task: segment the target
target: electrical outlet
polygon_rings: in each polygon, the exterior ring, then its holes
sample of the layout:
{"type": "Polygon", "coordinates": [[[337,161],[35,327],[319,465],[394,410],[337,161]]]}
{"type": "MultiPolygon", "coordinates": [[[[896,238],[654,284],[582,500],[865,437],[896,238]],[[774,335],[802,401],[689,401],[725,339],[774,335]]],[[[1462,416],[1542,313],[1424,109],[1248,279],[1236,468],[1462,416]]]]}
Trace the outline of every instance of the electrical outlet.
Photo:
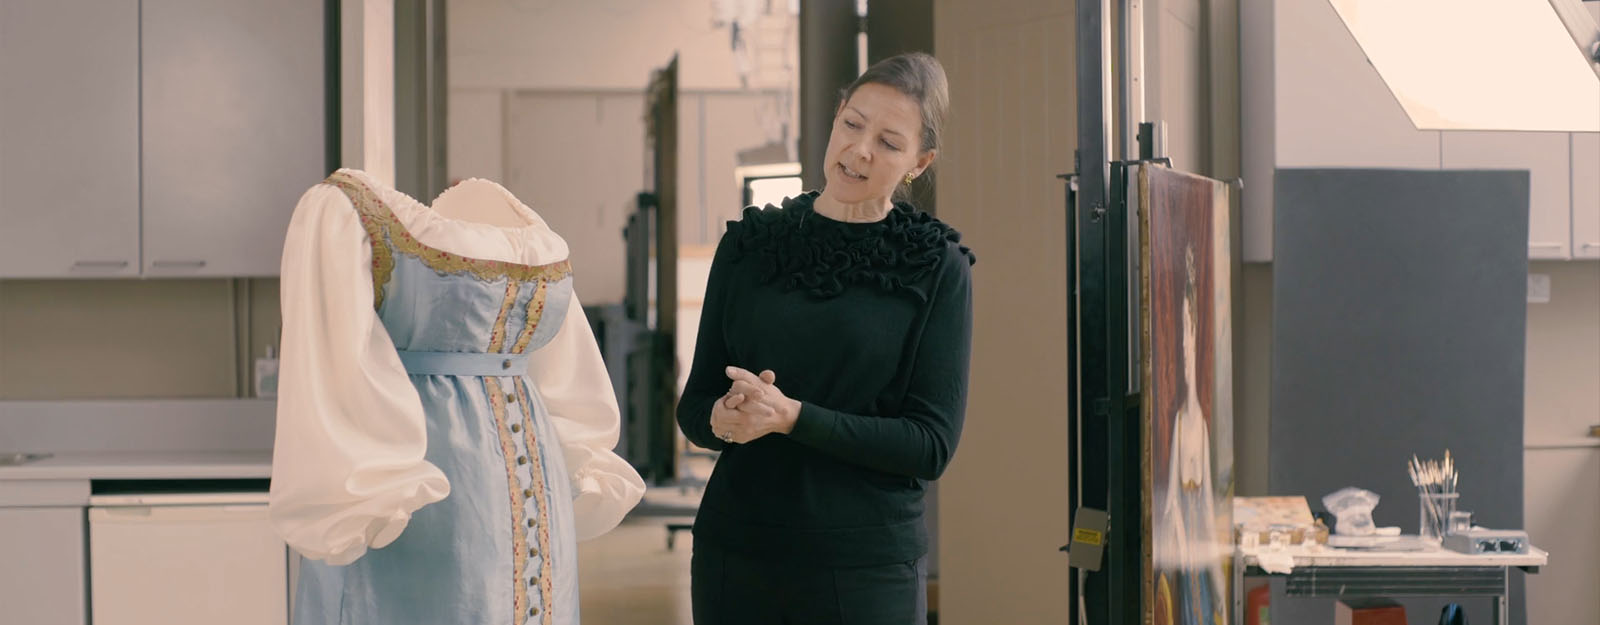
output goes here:
{"type": "Polygon", "coordinates": [[[1551,291],[1550,276],[1547,274],[1528,274],[1527,301],[1530,303],[1547,303],[1550,301],[1551,291]]]}

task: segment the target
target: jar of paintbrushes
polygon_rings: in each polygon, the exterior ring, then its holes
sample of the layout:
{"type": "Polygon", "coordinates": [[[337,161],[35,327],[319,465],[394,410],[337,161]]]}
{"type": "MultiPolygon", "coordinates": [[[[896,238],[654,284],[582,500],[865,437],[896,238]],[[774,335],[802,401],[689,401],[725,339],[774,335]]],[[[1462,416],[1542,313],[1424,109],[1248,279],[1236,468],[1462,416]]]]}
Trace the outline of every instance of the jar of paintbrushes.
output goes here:
{"type": "Polygon", "coordinates": [[[1447,449],[1443,461],[1435,460],[1421,461],[1414,455],[1408,469],[1411,478],[1419,493],[1419,534],[1422,539],[1437,543],[1448,533],[1451,516],[1455,512],[1459,495],[1457,489],[1459,478],[1450,453],[1447,449]]]}

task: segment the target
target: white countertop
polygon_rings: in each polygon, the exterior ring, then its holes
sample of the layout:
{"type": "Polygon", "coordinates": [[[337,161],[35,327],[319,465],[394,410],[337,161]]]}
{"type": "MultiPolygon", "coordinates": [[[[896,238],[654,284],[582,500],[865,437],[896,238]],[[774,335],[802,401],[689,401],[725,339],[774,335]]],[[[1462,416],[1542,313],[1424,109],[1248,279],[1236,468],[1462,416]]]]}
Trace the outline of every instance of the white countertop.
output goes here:
{"type": "MultiPolygon", "coordinates": [[[[1547,566],[1549,553],[1531,546],[1528,554],[1464,554],[1444,549],[1433,549],[1421,551],[1391,551],[1349,550],[1333,548],[1318,552],[1291,552],[1295,567],[1365,567],[1420,566],[1489,567],[1512,566],[1516,567],[1547,566]]],[[[1243,557],[1246,565],[1258,565],[1258,559],[1255,553],[1244,553],[1243,557]]]]}
{"type": "Polygon", "coordinates": [[[0,466],[0,480],[125,479],[228,479],[269,478],[271,473],[271,451],[169,452],[82,452],[60,453],[51,457],[16,466],[0,466]]]}

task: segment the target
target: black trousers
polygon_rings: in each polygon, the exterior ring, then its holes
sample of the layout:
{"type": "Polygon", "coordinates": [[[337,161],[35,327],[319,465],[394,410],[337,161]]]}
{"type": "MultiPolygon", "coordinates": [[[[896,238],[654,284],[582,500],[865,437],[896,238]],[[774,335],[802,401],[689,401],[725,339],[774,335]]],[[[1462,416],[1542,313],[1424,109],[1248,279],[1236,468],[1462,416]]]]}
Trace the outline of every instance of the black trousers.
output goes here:
{"type": "Polygon", "coordinates": [[[839,568],[796,566],[754,558],[711,545],[706,541],[695,541],[691,567],[691,589],[694,625],[927,625],[926,559],[884,565],[839,568]]]}

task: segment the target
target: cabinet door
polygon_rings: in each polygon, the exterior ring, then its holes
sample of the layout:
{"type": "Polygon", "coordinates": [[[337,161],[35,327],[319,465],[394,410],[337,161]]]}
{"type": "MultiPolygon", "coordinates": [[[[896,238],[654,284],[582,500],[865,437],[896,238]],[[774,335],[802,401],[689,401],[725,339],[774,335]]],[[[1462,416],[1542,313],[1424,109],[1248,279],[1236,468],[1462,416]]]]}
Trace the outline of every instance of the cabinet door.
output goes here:
{"type": "Polygon", "coordinates": [[[69,625],[86,625],[86,573],[84,565],[84,508],[74,507],[0,508],[0,619],[7,623],[43,623],[69,625]]]}
{"type": "Polygon", "coordinates": [[[288,221],[299,196],[326,175],[325,156],[323,3],[319,0],[144,0],[141,4],[142,53],[143,203],[144,272],[148,276],[276,276],[288,221]]]}
{"type": "Polygon", "coordinates": [[[1572,136],[1571,196],[1572,200],[1572,237],[1574,258],[1591,259],[1600,259],[1600,133],[1577,133],[1572,136]]]}
{"type": "Polygon", "coordinates": [[[119,0],[60,2],[56,0],[0,0],[0,278],[43,277],[101,277],[139,273],[138,3],[119,0]]]}
{"type": "Polygon", "coordinates": [[[92,614],[93,625],[284,625],[288,619],[286,547],[273,530],[264,504],[89,507],[92,614]]]}
{"type": "Polygon", "coordinates": [[[1443,168],[1448,169],[1502,169],[1530,171],[1530,207],[1529,252],[1532,259],[1571,259],[1571,234],[1572,202],[1570,187],[1570,160],[1568,135],[1564,133],[1516,132],[1451,132],[1443,132],[1443,168]]]}

